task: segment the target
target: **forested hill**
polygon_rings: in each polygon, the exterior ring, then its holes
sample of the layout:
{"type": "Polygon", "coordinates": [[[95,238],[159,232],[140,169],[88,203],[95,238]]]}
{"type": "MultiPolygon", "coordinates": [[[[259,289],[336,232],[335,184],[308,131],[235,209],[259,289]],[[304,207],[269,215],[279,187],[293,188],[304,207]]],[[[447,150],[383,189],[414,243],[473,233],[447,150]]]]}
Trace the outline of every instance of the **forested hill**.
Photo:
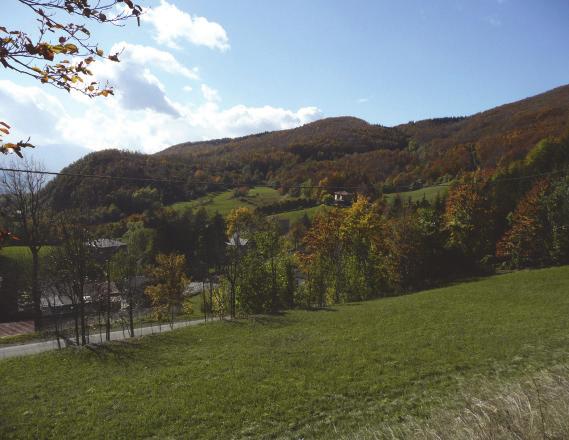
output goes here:
{"type": "Polygon", "coordinates": [[[544,137],[564,135],[569,128],[569,84],[544,93],[512,103],[503,105],[465,118],[447,118],[435,120],[428,120],[405,124],[396,127],[408,136],[417,145],[429,151],[431,157],[441,156],[445,153],[458,147],[470,144],[474,147],[481,165],[485,167],[492,167],[520,157],[544,137]]]}
{"type": "Polygon", "coordinates": [[[363,120],[352,117],[334,117],[313,122],[297,128],[263,133],[232,139],[225,139],[201,142],[178,144],[156,154],[159,155],[207,155],[239,152],[243,150],[248,151],[272,151],[279,150],[293,153],[304,159],[319,157],[320,159],[380,149],[394,149],[406,147],[407,137],[400,130],[370,124],[363,120]]]}
{"type": "Polygon", "coordinates": [[[154,155],[145,155],[108,150],[91,154],[68,167],[66,171],[76,173],[127,175],[175,179],[186,183],[167,185],[114,181],[102,182],[86,179],[58,178],[49,186],[57,208],[81,205],[94,206],[107,206],[141,186],[156,186],[166,203],[194,197],[217,188],[222,184],[228,186],[246,184],[270,184],[286,189],[309,180],[314,184],[359,187],[364,191],[400,189],[452,179],[459,173],[477,168],[501,168],[524,156],[541,138],[561,136],[569,131],[569,84],[542,94],[467,117],[453,117],[412,122],[394,127],[375,125],[353,117],[341,117],[324,119],[293,129],[263,133],[237,138],[178,144],[154,155]]]}

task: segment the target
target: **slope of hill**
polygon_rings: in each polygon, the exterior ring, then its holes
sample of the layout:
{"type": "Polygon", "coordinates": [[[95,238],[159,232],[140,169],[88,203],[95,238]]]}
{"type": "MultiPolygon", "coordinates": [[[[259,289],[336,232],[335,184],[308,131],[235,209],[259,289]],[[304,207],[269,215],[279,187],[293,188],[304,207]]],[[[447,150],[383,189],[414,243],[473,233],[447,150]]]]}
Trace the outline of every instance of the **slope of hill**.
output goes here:
{"type": "MultiPolygon", "coordinates": [[[[293,129],[259,134],[238,138],[179,144],[150,156],[108,150],[91,154],[67,168],[68,172],[111,174],[177,179],[186,183],[169,185],[151,184],[160,190],[167,203],[191,199],[210,191],[242,184],[268,184],[281,186],[285,190],[308,180],[331,187],[351,187],[372,193],[379,185],[401,190],[412,184],[435,183],[449,180],[466,169],[502,167],[523,156],[540,140],[549,136],[559,136],[569,130],[569,84],[542,94],[467,117],[434,119],[410,123],[391,128],[370,124],[360,119],[349,117],[328,118],[293,129]]],[[[129,191],[149,184],[130,182],[119,184],[58,177],[50,188],[60,206],[77,205],[80,201],[96,206],[110,203],[109,194],[118,189],[129,191]]]]}
{"type": "Polygon", "coordinates": [[[550,136],[560,136],[569,130],[569,84],[532,97],[508,104],[464,118],[447,118],[439,120],[427,120],[401,125],[396,127],[410,137],[416,145],[422,147],[428,158],[440,157],[446,152],[464,148],[465,146],[472,147],[476,154],[478,163],[484,167],[493,167],[520,158],[541,139],[550,136]]]}
{"type": "Polygon", "coordinates": [[[282,315],[206,325],[87,350],[71,349],[19,359],[0,361],[0,438],[63,438],[87,437],[146,438],[337,438],[368,426],[388,422],[395,423],[410,417],[426,417],[442,405],[454,405],[462,385],[472,380],[516,379],[534,369],[565,363],[569,356],[567,341],[569,329],[569,266],[549,269],[518,272],[411,295],[339,306],[323,311],[292,311],[282,315]]]}

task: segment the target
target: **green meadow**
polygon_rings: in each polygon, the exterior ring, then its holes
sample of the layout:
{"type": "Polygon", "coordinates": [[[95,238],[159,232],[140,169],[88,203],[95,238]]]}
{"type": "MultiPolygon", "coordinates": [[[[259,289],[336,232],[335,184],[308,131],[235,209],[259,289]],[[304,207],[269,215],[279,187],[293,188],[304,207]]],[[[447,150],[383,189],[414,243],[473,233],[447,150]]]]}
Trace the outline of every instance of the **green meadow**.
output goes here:
{"type": "Polygon", "coordinates": [[[24,358],[0,361],[0,438],[281,438],[330,438],[383,422],[396,423],[408,417],[424,418],[442,405],[452,406],[459,387],[471,380],[515,379],[529,371],[567,361],[569,347],[569,266],[501,275],[409,295],[338,306],[320,311],[292,311],[279,315],[210,324],[91,349],[70,349],[24,358]]]}
{"type": "Polygon", "coordinates": [[[212,193],[192,201],[175,203],[172,207],[179,210],[184,210],[189,208],[193,209],[204,208],[211,216],[217,212],[224,216],[236,207],[247,207],[252,209],[278,202],[287,198],[281,195],[278,190],[272,188],[259,186],[250,189],[245,196],[235,197],[232,190],[216,193],[212,193]]]}
{"type": "Polygon", "coordinates": [[[424,197],[428,202],[432,202],[438,197],[436,196],[443,197],[448,193],[449,185],[437,185],[418,189],[418,190],[396,193],[385,194],[386,201],[392,201],[399,194],[404,203],[411,199],[412,202],[417,202],[423,200],[424,197]]]}

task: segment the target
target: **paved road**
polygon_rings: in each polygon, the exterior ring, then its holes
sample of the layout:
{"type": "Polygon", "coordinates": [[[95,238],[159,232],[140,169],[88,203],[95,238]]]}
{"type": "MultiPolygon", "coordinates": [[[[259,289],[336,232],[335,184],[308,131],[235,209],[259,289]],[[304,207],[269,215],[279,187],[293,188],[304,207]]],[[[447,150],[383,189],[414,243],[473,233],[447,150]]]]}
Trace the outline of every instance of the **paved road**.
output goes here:
{"type": "MultiPolygon", "coordinates": [[[[3,347],[0,348],[0,359],[21,356],[30,355],[58,349],[57,341],[54,338],[53,340],[3,347]]],[[[155,325],[139,328],[135,328],[135,336],[142,336],[157,333],[170,331],[171,327],[167,323],[161,326],[155,325]]],[[[176,322],[172,328],[176,329],[189,326],[204,324],[205,320],[192,320],[186,321],[176,322]]],[[[113,331],[110,335],[112,340],[119,340],[130,339],[128,331],[113,331]]],[[[99,343],[105,341],[104,331],[101,337],[96,333],[90,336],[90,343],[99,343]]],[[[65,344],[62,340],[62,346],[65,344]]]]}

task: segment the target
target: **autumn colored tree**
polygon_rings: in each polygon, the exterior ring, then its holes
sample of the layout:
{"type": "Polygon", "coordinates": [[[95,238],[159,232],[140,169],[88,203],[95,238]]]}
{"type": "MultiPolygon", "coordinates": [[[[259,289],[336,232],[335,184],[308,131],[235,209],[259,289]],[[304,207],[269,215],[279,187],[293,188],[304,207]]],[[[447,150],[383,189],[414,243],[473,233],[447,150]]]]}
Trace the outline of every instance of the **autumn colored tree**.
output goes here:
{"type": "MultiPolygon", "coordinates": [[[[103,84],[87,79],[92,75],[91,66],[96,60],[105,58],[115,62],[119,61],[118,54],[107,54],[95,43],[91,41],[91,32],[85,23],[105,23],[120,26],[130,19],[136,19],[139,23],[143,8],[130,0],[112,0],[102,1],[80,0],[16,0],[26,7],[38,25],[36,32],[26,29],[9,29],[0,24],[0,63],[4,68],[35,79],[41,82],[69,92],[73,90],[91,97],[108,96],[114,92],[109,84],[103,84]],[[82,17],[74,22],[66,22],[65,16],[82,17]]],[[[0,152],[6,154],[12,151],[22,157],[21,148],[33,147],[29,140],[4,143],[0,134],[0,152]]],[[[5,135],[9,135],[9,125],[5,122],[0,122],[0,132],[5,135]]]]}
{"type": "Polygon", "coordinates": [[[442,228],[442,215],[437,209],[430,207],[424,207],[400,217],[389,220],[384,243],[386,250],[383,254],[382,263],[387,274],[386,279],[388,286],[395,291],[402,292],[417,290],[435,284],[442,279],[452,277],[452,265],[448,250],[445,248],[446,240],[446,234],[442,228]]]}
{"type": "Polygon", "coordinates": [[[380,211],[377,206],[372,205],[364,196],[359,195],[351,207],[347,208],[339,231],[340,239],[343,243],[346,296],[348,300],[361,300],[377,295],[382,287],[383,278],[380,261],[380,257],[385,251],[383,240],[385,236],[385,225],[380,211]]]}
{"type": "Polygon", "coordinates": [[[344,244],[340,238],[340,228],[343,222],[344,212],[336,208],[317,215],[314,219],[312,226],[305,236],[303,242],[304,251],[298,255],[301,268],[307,280],[307,303],[316,304],[321,307],[331,302],[339,302],[341,294],[344,290],[344,274],[342,265],[343,249],[344,244]]]}
{"type": "Polygon", "coordinates": [[[228,215],[226,220],[227,234],[230,238],[236,234],[238,237],[246,237],[258,229],[261,219],[259,215],[249,208],[245,207],[239,207],[232,210],[228,215]]]}
{"type": "Polygon", "coordinates": [[[444,228],[448,234],[448,246],[466,258],[468,264],[479,265],[483,257],[487,255],[494,255],[494,219],[493,208],[489,195],[489,175],[481,172],[476,172],[466,176],[451,188],[447,197],[444,216],[444,228]]]}
{"type": "Polygon", "coordinates": [[[261,219],[255,212],[248,208],[244,207],[234,208],[228,215],[226,220],[227,230],[227,234],[230,240],[228,244],[227,252],[227,256],[224,267],[224,272],[229,284],[229,311],[232,318],[236,318],[237,306],[237,292],[238,286],[244,273],[251,275],[250,271],[243,271],[243,263],[246,261],[251,263],[251,256],[246,260],[244,258],[246,251],[246,245],[255,231],[257,231],[261,219]]]}
{"type": "Polygon", "coordinates": [[[504,261],[506,265],[513,268],[536,267],[554,264],[566,264],[569,260],[569,180],[566,176],[556,180],[544,179],[537,182],[520,201],[511,217],[511,227],[498,242],[496,253],[498,258],[504,261]]]}
{"type": "Polygon", "coordinates": [[[186,259],[183,255],[175,254],[157,254],[155,261],[155,265],[149,267],[147,272],[152,284],[145,288],[145,293],[149,298],[157,318],[161,320],[165,317],[169,319],[171,327],[173,326],[175,314],[180,310],[184,299],[183,294],[189,281],[185,274],[186,259]]]}
{"type": "Polygon", "coordinates": [[[511,217],[511,227],[497,244],[496,257],[505,261],[509,267],[518,268],[543,265],[548,259],[546,243],[546,235],[547,231],[545,207],[543,201],[550,186],[549,180],[542,180],[537,182],[529,192],[522,198],[511,217]]]}

